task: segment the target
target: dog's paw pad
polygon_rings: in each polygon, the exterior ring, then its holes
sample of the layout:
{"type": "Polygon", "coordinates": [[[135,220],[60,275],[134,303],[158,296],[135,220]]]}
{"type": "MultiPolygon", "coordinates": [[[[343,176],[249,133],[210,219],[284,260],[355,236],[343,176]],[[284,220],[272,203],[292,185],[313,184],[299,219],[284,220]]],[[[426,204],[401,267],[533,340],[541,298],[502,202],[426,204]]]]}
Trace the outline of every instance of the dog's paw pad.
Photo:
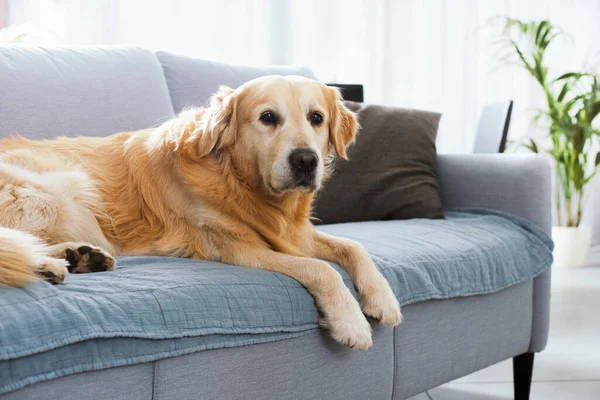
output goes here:
{"type": "Polygon", "coordinates": [[[54,284],[58,284],[63,282],[64,281],[64,277],[58,276],[53,273],[54,272],[48,271],[41,271],[37,273],[42,277],[42,279],[50,283],[54,284]]]}
{"type": "Polygon", "coordinates": [[[76,248],[70,248],[65,250],[65,258],[69,264],[68,268],[70,273],[81,273],[98,272],[114,270],[116,265],[115,259],[108,253],[99,248],[88,245],[83,245],[76,248]]]}

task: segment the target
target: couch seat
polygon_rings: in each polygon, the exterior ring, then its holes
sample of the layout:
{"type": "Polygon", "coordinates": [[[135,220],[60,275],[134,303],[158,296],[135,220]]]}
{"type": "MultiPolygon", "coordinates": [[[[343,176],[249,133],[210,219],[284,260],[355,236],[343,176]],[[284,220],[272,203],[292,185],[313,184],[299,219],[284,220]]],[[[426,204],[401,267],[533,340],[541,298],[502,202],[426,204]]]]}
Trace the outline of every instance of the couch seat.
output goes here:
{"type": "MultiPolygon", "coordinates": [[[[296,337],[317,329],[318,314],[313,299],[298,282],[281,274],[205,261],[156,257],[120,257],[118,271],[69,276],[64,284],[55,286],[42,282],[20,289],[0,288],[0,393],[11,391],[29,384],[79,372],[149,361],[207,349],[246,345],[296,337]]],[[[552,261],[552,241],[539,227],[523,219],[486,210],[447,211],[447,219],[367,222],[318,226],[324,232],[354,239],[364,244],[393,289],[402,305],[428,300],[492,293],[532,278],[547,269],[552,261]]],[[[355,291],[348,276],[338,265],[331,264],[342,273],[348,286],[355,291]]]]}

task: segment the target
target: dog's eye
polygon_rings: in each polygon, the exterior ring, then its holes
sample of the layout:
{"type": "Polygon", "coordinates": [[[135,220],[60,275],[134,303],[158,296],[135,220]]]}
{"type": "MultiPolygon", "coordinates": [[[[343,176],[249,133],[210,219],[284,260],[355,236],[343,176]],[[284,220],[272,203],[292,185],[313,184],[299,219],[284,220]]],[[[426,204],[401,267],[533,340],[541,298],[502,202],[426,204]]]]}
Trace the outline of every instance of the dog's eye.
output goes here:
{"type": "Polygon", "coordinates": [[[265,124],[270,125],[275,125],[278,121],[277,117],[274,112],[269,111],[267,111],[262,113],[259,119],[259,120],[265,124]]]}
{"type": "Polygon", "coordinates": [[[323,121],[323,117],[320,113],[316,112],[312,112],[310,115],[310,121],[312,125],[320,125],[323,121]]]}

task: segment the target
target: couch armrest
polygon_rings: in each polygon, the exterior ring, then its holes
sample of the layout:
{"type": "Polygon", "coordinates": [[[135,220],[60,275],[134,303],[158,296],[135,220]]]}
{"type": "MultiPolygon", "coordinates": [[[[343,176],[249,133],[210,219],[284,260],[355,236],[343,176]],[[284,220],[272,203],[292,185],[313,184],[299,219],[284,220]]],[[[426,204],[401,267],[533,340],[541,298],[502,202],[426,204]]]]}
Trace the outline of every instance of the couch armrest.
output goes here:
{"type": "MultiPolygon", "coordinates": [[[[456,208],[475,207],[492,209],[509,213],[525,218],[535,223],[550,235],[552,225],[551,166],[543,156],[533,155],[483,154],[479,155],[438,155],[438,173],[441,198],[445,208],[456,208]]],[[[551,274],[549,270],[536,278],[533,283],[533,315],[531,339],[529,352],[539,352],[546,347],[549,325],[550,289],[551,274]]]]}
{"type": "Polygon", "coordinates": [[[509,213],[525,218],[537,224],[547,233],[551,232],[552,219],[551,204],[551,170],[549,162],[543,156],[533,155],[483,154],[479,155],[438,155],[438,173],[441,198],[445,208],[458,208],[475,207],[492,209],[509,213]]]}

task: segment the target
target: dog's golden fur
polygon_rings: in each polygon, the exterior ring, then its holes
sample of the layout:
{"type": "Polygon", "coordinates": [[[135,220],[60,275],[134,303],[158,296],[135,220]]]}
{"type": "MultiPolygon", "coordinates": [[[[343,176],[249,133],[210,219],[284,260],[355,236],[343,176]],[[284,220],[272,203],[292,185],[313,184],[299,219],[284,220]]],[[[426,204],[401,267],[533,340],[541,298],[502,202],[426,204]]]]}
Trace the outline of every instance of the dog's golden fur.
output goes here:
{"type": "Polygon", "coordinates": [[[38,141],[17,137],[0,141],[0,227],[0,285],[22,286],[42,276],[59,283],[66,277],[68,265],[71,272],[88,272],[113,269],[115,255],[156,255],[205,259],[281,272],[297,279],[313,294],[323,314],[322,323],[330,328],[335,339],[349,346],[365,349],[371,345],[370,327],[362,312],[388,324],[397,325],[401,319],[400,309],[393,293],[362,246],[352,241],[333,237],[317,232],[310,221],[310,209],[314,194],[328,174],[327,161],[336,154],[345,158],[347,146],[353,141],[358,128],[355,116],[342,105],[338,90],[301,77],[265,77],[250,82],[235,90],[221,88],[207,109],[188,109],[155,129],[122,133],[102,138],[83,137],[38,141]],[[306,147],[319,156],[313,183],[297,186],[291,183],[288,156],[292,150],[306,147]],[[360,294],[360,306],[345,286],[340,275],[321,259],[337,262],[349,272],[360,294]],[[261,119],[264,112],[273,112],[279,119],[274,123],[266,123],[261,119]],[[321,123],[310,120],[315,113],[322,117],[321,123]]]}

